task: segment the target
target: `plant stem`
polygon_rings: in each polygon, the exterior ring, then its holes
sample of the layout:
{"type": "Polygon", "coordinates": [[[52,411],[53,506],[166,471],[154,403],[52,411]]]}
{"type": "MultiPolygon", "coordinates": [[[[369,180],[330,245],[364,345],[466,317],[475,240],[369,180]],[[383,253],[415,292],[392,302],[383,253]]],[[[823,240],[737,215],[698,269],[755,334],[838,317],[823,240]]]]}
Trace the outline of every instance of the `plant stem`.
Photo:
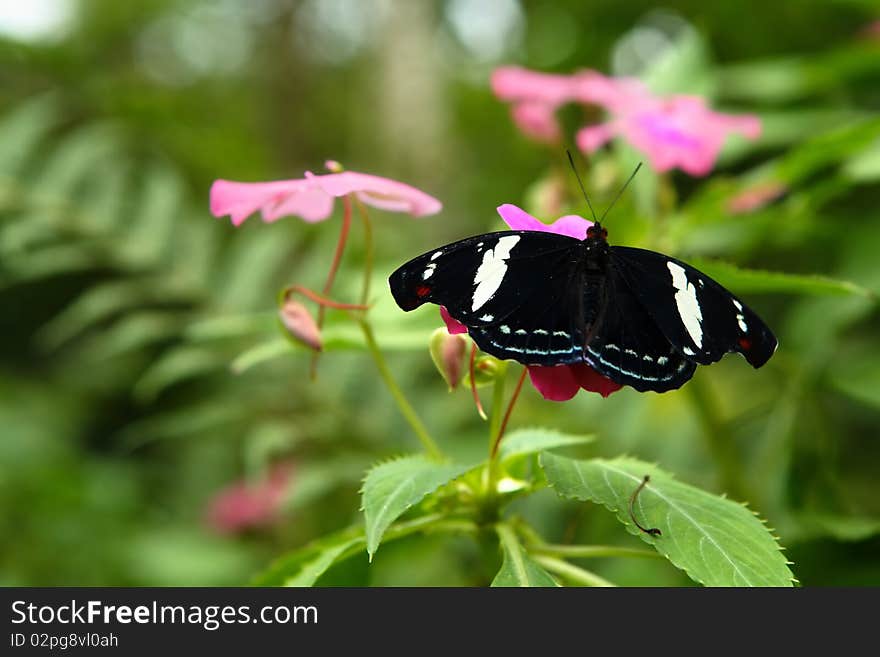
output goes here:
{"type": "Polygon", "coordinates": [[[496,437],[500,428],[503,414],[502,409],[506,384],[506,365],[502,361],[499,365],[495,378],[493,386],[493,392],[491,412],[489,424],[489,443],[488,445],[490,457],[491,456],[496,437]]]}
{"type": "MultiPolygon", "coordinates": [[[[344,210],[342,224],[339,236],[331,265],[324,285],[322,291],[325,296],[330,294],[345,248],[350,229],[352,212],[351,202],[347,195],[343,199],[344,210]]],[[[317,365],[319,357],[319,353],[315,353],[312,358],[310,369],[310,376],[313,381],[317,375],[317,365]]],[[[317,324],[319,331],[323,326],[326,310],[322,304],[318,309],[317,320],[317,324]]]]}
{"type": "Polygon", "coordinates": [[[506,383],[506,364],[502,360],[499,364],[493,387],[493,396],[488,435],[488,447],[489,457],[486,481],[486,491],[488,499],[495,499],[495,486],[497,479],[497,466],[494,451],[497,437],[502,423],[504,394],[506,383]]]}
{"type": "Polygon", "coordinates": [[[374,337],[372,329],[366,319],[360,318],[356,320],[361,327],[367,347],[379,371],[380,375],[396,402],[400,411],[422,444],[426,452],[433,458],[442,459],[443,455],[437,444],[430,435],[422,422],[393,377],[389,369],[382,353],[374,337]]]}
{"type": "Polygon", "coordinates": [[[484,421],[488,419],[483,408],[477,387],[476,381],[475,364],[477,349],[476,343],[472,343],[469,359],[469,375],[471,391],[476,408],[480,417],[484,421]]]}
{"type": "Polygon", "coordinates": [[[527,372],[527,368],[523,368],[499,428],[495,439],[490,451],[490,459],[495,460],[503,437],[510,418],[522,388],[527,372]]]}
{"type": "Polygon", "coordinates": [[[585,569],[575,566],[557,558],[535,554],[532,559],[547,570],[560,576],[573,583],[585,586],[594,587],[614,587],[614,584],[594,573],[585,569]]]}
{"type": "Polygon", "coordinates": [[[652,558],[663,559],[662,555],[653,550],[612,546],[594,545],[572,545],[538,544],[528,548],[535,554],[565,558],[591,558],[614,557],[652,558]]]}
{"type": "Polygon", "coordinates": [[[367,209],[357,196],[354,196],[363,225],[364,229],[364,239],[365,257],[363,275],[363,285],[361,299],[361,304],[367,304],[369,297],[373,266],[374,254],[373,235],[371,223],[367,209]]]}
{"type": "Polygon", "coordinates": [[[291,294],[296,293],[300,294],[317,304],[322,311],[327,307],[345,310],[367,310],[370,306],[357,304],[349,304],[338,302],[316,293],[303,286],[297,285],[290,285],[282,291],[282,300],[288,299],[291,294]]]}

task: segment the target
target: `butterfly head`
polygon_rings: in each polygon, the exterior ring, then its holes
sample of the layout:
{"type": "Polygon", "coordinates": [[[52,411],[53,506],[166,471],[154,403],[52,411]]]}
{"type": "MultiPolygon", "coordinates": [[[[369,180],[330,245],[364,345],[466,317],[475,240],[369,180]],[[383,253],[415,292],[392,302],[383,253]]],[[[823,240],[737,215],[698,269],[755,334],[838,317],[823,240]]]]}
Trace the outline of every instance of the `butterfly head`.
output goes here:
{"type": "Polygon", "coordinates": [[[598,222],[594,222],[587,230],[587,240],[597,240],[606,241],[608,233],[606,229],[598,222]]]}

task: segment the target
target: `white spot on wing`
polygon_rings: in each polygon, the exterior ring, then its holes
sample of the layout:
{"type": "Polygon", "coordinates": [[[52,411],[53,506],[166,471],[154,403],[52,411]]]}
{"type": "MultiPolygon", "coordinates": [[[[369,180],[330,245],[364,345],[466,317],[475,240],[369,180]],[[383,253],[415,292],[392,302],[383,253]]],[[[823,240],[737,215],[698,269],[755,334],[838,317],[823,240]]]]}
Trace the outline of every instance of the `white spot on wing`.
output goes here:
{"type": "Polygon", "coordinates": [[[739,327],[743,333],[748,333],[748,327],[742,314],[737,314],[737,320],[739,327]]]}
{"type": "Polygon", "coordinates": [[[526,335],[527,333],[527,331],[523,329],[518,329],[514,332],[518,335],[526,335]]]}
{"type": "Polygon", "coordinates": [[[479,318],[482,321],[490,322],[494,320],[494,316],[490,314],[485,314],[479,318]]]}
{"type": "Polygon", "coordinates": [[[664,365],[668,362],[668,358],[664,356],[661,356],[657,358],[657,362],[660,366],[664,365]]]}
{"type": "Polygon", "coordinates": [[[672,277],[672,283],[676,290],[675,297],[678,312],[684,326],[697,348],[702,348],[702,316],[700,306],[696,296],[696,289],[693,284],[688,281],[685,270],[679,265],[669,260],[667,265],[672,277]]]}
{"type": "Polygon", "coordinates": [[[443,254],[443,251],[438,251],[433,254],[432,255],[430,259],[431,261],[435,260],[443,254]]]}
{"type": "Polygon", "coordinates": [[[507,262],[512,249],[521,239],[518,235],[501,237],[493,249],[488,249],[483,255],[483,260],[476,273],[474,280],[476,287],[473,294],[472,305],[472,311],[475,311],[484,305],[494,294],[500,286],[508,269],[507,262]]]}
{"type": "Polygon", "coordinates": [[[685,355],[691,356],[695,355],[695,352],[688,347],[684,347],[682,350],[685,355]]]}
{"type": "Polygon", "coordinates": [[[436,268],[436,264],[429,264],[424,271],[422,276],[424,281],[425,280],[429,279],[433,274],[436,268]]]}
{"type": "Polygon", "coordinates": [[[500,325],[499,328],[500,331],[505,334],[509,334],[510,330],[509,326],[505,325],[500,325]]]}

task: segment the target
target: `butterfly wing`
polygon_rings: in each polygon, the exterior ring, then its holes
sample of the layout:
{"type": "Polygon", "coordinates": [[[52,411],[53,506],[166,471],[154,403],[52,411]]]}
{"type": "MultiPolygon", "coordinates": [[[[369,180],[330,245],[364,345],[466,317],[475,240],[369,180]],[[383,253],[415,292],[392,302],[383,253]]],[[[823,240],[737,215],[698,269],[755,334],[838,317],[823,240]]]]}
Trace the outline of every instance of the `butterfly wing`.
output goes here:
{"type": "Polygon", "coordinates": [[[555,365],[583,361],[583,335],[582,330],[578,257],[579,241],[567,236],[535,231],[502,231],[473,237],[443,246],[412,259],[393,272],[389,279],[392,294],[402,310],[412,310],[427,302],[445,306],[452,317],[467,326],[471,336],[483,351],[503,359],[513,359],[525,364],[555,365]]]}
{"type": "Polygon", "coordinates": [[[697,365],[688,359],[670,342],[623,279],[611,267],[600,288],[592,295],[589,286],[585,289],[585,294],[599,298],[585,300],[585,305],[592,303],[600,310],[596,318],[594,334],[586,349],[586,360],[599,373],[617,383],[628,385],[641,392],[648,391],[663,392],[678,388],[691,378],[697,365]]]}
{"type": "Polygon", "coordinates": [[[656,252],[628,247],[613,246],[610,250],[609,269],[625,284],[669,342],[689,359],[701,364],[708,364],[719,360],[725,353],[735,351],[741,353],[754,368],[761,367],[775,352],[777,340],[765,323],[750,309],[724,287],[700,271],[683,262],[656,252]]]}

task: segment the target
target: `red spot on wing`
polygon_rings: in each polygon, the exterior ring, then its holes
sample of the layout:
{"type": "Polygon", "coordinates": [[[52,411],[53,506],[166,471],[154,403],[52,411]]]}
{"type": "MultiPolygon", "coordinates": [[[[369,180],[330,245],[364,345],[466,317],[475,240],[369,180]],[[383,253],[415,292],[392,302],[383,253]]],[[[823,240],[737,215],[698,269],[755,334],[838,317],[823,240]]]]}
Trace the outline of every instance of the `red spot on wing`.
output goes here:
{"type": "Polygon", "coordinates": [[[422,298],[428,295],[431,291],[431,287],[423,285],[417,287],[416,293],[419,298],[422,298]]]}
{"type": "Polygon", "coordinates": [[[752,347],[752,341],[745,337],[741,337],[738,341],[740,347],[745,351],[749,351],[752,347]]]}

